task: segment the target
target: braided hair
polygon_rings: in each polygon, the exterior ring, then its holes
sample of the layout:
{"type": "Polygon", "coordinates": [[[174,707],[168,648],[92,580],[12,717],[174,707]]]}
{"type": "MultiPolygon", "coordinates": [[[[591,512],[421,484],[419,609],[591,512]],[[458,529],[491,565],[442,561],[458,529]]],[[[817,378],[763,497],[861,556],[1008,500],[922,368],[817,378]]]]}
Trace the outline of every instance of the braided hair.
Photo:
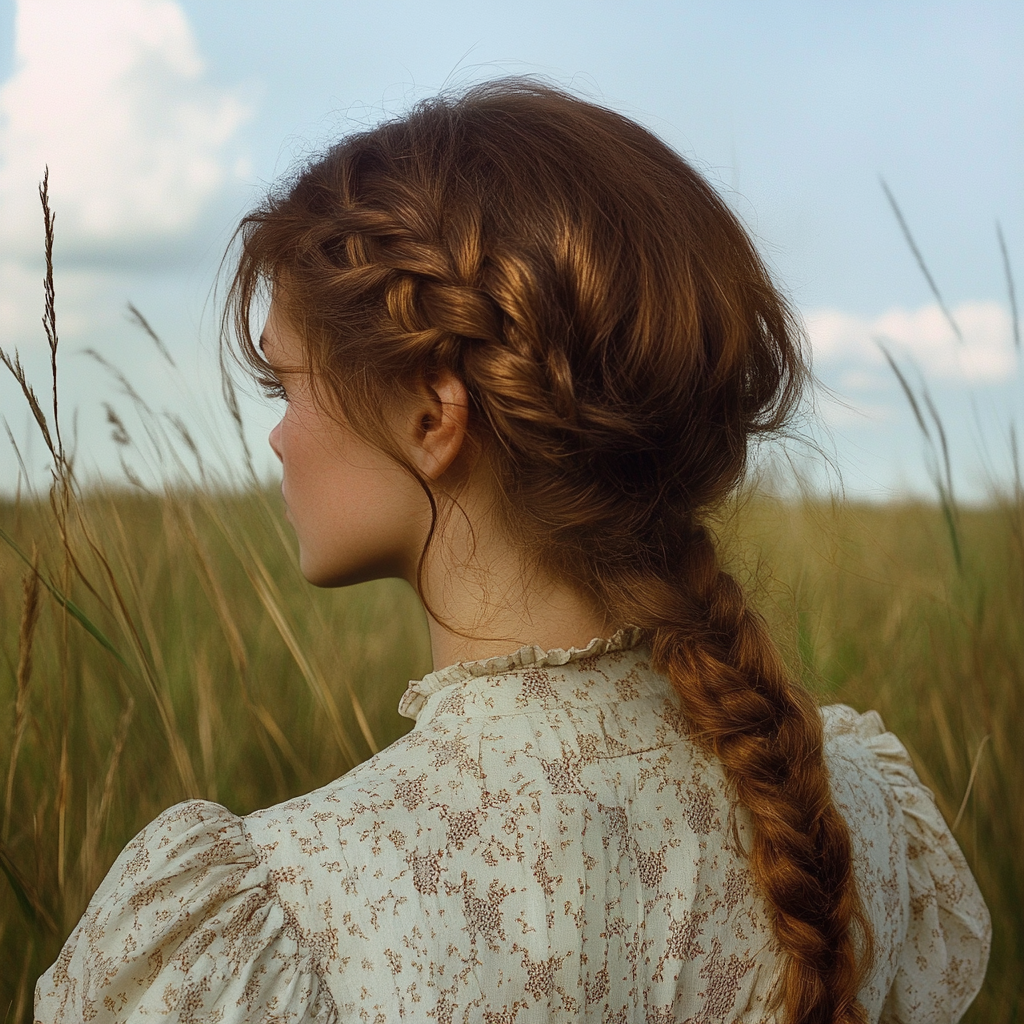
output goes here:
{"type": "MultiPolygon", "coordinates": [[[[287,181],[240,225],[240,255],[225,316],[254,370],[266,372],[249,324],[265,288],[304,341],[314,384],[354,428],[389,452],[386,412],[397,393],[442,370],[457,374],[470,396],[470,435],[494,461],[500,525],[535,563],[589,595],[613,622],[639,625],[652,647],[654,664],[676,687],[694,740],[718,758],[754,825],[749,867],[769,909],[784,967],[778,997],[791,1024],[864,1021],[857,995],[871,957],[871,932],[854,883],[849,829],[832,801],[819,711],[809,694],[789,676],[761,618],[720,562],[706,520],[743,478],[750,441],[785,426],[807,377],[798,327],[740,223],[705,180],[653,134],[621,115],[533,81],[508,78],[418,104],[408,115],[346,138],[287,181]]],[[[439,505],[423,479],[436,523],[439,505]]]]}

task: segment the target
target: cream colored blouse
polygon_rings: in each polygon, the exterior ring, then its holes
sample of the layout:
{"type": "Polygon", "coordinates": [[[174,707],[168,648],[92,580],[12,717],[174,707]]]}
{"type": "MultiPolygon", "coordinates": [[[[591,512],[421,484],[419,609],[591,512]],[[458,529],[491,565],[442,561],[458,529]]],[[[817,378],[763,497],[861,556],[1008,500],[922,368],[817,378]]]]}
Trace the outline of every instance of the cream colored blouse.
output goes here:
{"type": "MultiPolygon", "coordinates": [[[[37,982],[35,1013],[39,1022],[220,1021],[521,1024],[540,1021],[649,1022],[775,1021],[769,1006],[779,963],[764,902],[751,882],[744,853],[752,838],[748,815],[732,798],[721,767],[690,741],[672,686],[652,668],[634,630],[577,650],[521,649],[510,656],[452,666],[409,684],[399,709],[417,721],[413,731],[364,764],[316,792],[241,818],[212,802],[190,801],[169,809],[135,838],[118,858],[55,963],[37,982]]],[[[961,852],[898,739],[884,731],[878,715],[836,706],[823,709],[834,795],[852,830],[858,881],[875,932],[876,966],[860,997],[872,1021],[957,1021],[982,984],[990,943],[990,917],[961,852]]]]}

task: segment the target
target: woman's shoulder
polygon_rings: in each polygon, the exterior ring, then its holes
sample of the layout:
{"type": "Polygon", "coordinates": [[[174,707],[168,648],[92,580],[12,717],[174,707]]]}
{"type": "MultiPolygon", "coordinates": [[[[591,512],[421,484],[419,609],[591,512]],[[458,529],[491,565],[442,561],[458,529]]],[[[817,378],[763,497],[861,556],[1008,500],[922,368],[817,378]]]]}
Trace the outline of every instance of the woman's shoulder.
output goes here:
{"type": "Polygon", "coordinates": [[[990,915],[967,862],[930,790],[921,783],[905,745],[886,728],[878,712],[859,713],[843,704],[823,708],[826,754],[836,801],[850,825],[862,897],[876,937],[876,967],[872,985],[879,1003],[884,999],[883,1020],[957,1020],[982,986],[991,942],[990,915]]]}
{"type": "Polygon", "coordinates": [[[130,841],[112,866],[52,967],[39,980],[36,990],[36,1019],[46,1022],[92,1020],[106,1024],[147,1018],[245,1020],[270,1018],[283,1022],[336,1020],[336,1010],[325,979],[331,967],[317,943],[304,890],[312,878],[347,871],[347,823],[397,806],[399,812],[414,809],[425,779],[422,736],[412,732],[354,769],[320,789],[242,817],[215,803],[193,799],[167,809],[130,841]]]}
{"type": "Polygon", "coordinates": [[[222,1020],[335,1021],[336,1013],[331,997],[320,981],[314,958],[276,896],[264,857],[248,835],[244,820],[218,804],[191,800],[168,809],[137,835],[119,855],[56,961],[37,983],[35,1014],[37,1020],[115,1022],[153,1018],[164,1020],[218,1019],[222,1020]]]}

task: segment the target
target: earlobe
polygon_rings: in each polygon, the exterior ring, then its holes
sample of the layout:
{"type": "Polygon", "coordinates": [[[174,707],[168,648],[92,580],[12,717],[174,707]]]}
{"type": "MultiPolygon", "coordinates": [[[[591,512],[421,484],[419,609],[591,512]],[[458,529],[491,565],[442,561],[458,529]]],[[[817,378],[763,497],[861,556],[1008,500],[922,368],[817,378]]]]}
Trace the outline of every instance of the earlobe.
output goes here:
{"type": "Polygon", "coordinates": [[[463,449],[468,423],[468,394],[462,381],[452,371],[440,371],[430,384],[423,384],[423,400],[428,406],[419,405],[417,409],[417,428],[415,441],[416,457],[420,470],[427,479],[437,481],[447,472],[463,449]]]}

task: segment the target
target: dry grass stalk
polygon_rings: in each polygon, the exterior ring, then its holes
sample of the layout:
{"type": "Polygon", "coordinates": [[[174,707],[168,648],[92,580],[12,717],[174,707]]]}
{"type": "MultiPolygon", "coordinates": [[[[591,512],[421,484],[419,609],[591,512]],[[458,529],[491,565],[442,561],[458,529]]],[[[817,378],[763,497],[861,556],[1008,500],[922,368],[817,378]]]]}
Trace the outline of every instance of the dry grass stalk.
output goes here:
{"type": "Polygon", "coordinates": [[[119,771],[136,705],[134,699],[129,695],[118,721],[106,771],[98,806],[89,808],[81,855],[82,874],[86,879],[102,873],[103,865],[97,872],[96,867],[97,854],[103,833],[107,825],[119,771]]]}
{"type": "Polygon", "coordinates": [[[970,774],[958,812],[951,826],[951,830],[955,833],[963,819],[977,776],[983,753],[987,744],[991,738],[991,734],[986,734],[982,739],[972,763],[970,774]]]}
{"type": "Polygon", "coordinates": [[[19,386],[43,438],[45,444],[52,457],[56,460],[56,452],[47,420],[33,388],[28,382],[17,351],[16,350],[12,359],[0,346],[0,360],[7,368],[15,379],[19,386]]]}
{"type": "MultiPolygon", "coordinates": [[[[346,752],[350,752],[352,748],[341,723],[341,718],[335,701],[321,674],[308,663],[282,613],[283,603],[264,562],[247,539],[246,544],[252,564],[258,570],[259,578],[251,577],[256,589],[297,663],[330,717],[332,725],[346,752]]],[[[343,680],[354,716],[364,740],[373,754],[380,749],[373,735],[361,703],[347,679],[343,676],[343,680]]],[[[361,758],[353,754],[354,763],[358,763],[361,758]]]]}
{"type": "Polygon", "coordinates": [[[39,194],[44,222],[44,243],[45,265],[44,288],[44,311],[42,322],[50,350],[54,431],[56,443],[55,466],[62,476],[66,468],[64,449],[61,438],[58,410],[57,369],[58,336],[55,303],[55,294],[53,256],[55,214],[50,210],[48,190],[48,165],[44,170],[44,176],[39,188],[39,194]]]}
{"type": "Polygon", "coordinates": [[[129,320],[141,328],[154,343],[160,353],[172,368],[176,368],[176,364],[165,344],[146,318],[133,303],[129,302],[127,306],[129,320]]]}
{"type": "Polygon", "coordinates": [[[23,602],[18,641],[19,658],[16,673],[16,691],[13,736],[5,790],[5,806],[2,836],[4,843],[9,840],[15,775],[18,758],[27,725],[29,687],[32,671],[32,648],[40,612],[39,589],[39,577],[35,567],[38,555],[33,551],[33,571],[23,579],[23,602]]]}
{"type": "Polygon", "coordinates": [[[197,731],[203,770],[204,794],[207,799],[216,801],[218,796],[214,733],[215,728],[221,724],[217,708],[216,689],[204,650],[197,654],[194,664],[194,679],[196,699],[196,717],[197,731]]]}
{"type": "Polygon", "coordinates": [[[248,667],[248,660],[242,636],[206,546],[200,538],[190,509],[182,503],[175,503],[173,507],[178,514],[178,526],[187,541],[189,550],[199,571],[199,578],[215,611],[229,649],[233,663],[240,677],[244,678],[248,667]]]}
{"type": "Polygon", "coordinates": [[[312,786],[312,781],[308,769],[269,710],[261,704],[253,706],[253,712],[271,739],[275,742],[291,768],[302,781],[304,786],[312,786]]]}
{"type": "Polygon", "coordinates": [[[338,747],[353,764],[358,764],[361,758],[343,726],[337,705],[321,674],[310,662],[287,621],[281,605],[280,594],[273,593],[276,589],[262,561],[251,551],[256,572],[249,571],[249,579],[294,660],[310,690],[327,716],[338,747]]]}
{"type": "Polygon", "coordinates": [[[191,760],[178,728],[173,706],[161,681],[166,678],[166,671],[160,672],[154,658],[161,659],[158,633],[154,628],[136,566],[136,559],[130,547],[121,517],[113,510],[110,523],[116,527],[122,551],[121,574],[115,573],[108,556],[90,532],[83,518],[82,523],[85,539],[101,565],[114,600],[113,605],[124,631],[130,639],[137,656],[142,678],[158,711],[167,743],[171,752],[184,795],[191,796],[199,795],[199,787],[191,760]],[[119,581],[123,579],[128,582],[127,594],[119,581]],[[142,619],[142,632],[136,621],[137,617],[142,619]]]}

